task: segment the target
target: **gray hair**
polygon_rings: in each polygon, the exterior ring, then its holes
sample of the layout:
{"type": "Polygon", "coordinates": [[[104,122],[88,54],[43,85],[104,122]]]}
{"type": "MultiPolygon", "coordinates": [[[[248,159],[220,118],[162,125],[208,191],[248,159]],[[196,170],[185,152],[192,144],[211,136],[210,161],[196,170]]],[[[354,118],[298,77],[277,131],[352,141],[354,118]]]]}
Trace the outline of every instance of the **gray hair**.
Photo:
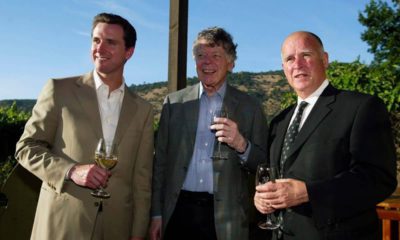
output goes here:
{"type": "Polygon", "coordinates": [[[230,62],[234,63],[237,58],[236,50],[237,46],[238,45],[233,42],[233,39],[231,35],[226,31],[222,28],[218,27],[212,27],[205,29],[198,33],[197,37],[193,44],[193,54],[195,55],[199,45],[199,41],[201,40],[205,40],[209,43],[207,44],[212,47],[217,46],[221,46],[225,51],[230,62]]]}

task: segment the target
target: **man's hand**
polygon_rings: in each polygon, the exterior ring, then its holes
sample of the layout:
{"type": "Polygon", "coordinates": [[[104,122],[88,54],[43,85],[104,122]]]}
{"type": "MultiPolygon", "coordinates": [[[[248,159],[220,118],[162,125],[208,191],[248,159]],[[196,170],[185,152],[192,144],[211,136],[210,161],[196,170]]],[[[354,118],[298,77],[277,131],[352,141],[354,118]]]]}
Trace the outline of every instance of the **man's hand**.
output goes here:
{"type": "Polygon", "coordinates": [[[87,187],[92,189],[96,189],[100,187],[100,186],[105,187],[107,183],[108,179],[111,175],[112,174],[108,171],[94,164],[92,164],[80,165],[78,164],[73,167],[70,170],[68,174],[70,180],[71,180],[76,184],[80,186],[87,187]]]}
{"type": "Polygon", "coordinates": [[[254,199],[254,203],[256,207],[260,212],[264,213],[268,213],[273,212],[273,209],[282,209],[291,207],[296,206],[309,201],[308,195],[305,183],[301,181],[293,179],[277,179],[275,183],[269,182],[266,184],[256,186],[256,193],[254,199]]]}
{"type": "Polygon", "coordinates": [[[161,238],[161,233],[162,219],[160,218],[153,218],[151,222],[150,231],[149,229],[150,240],[160,240],[161,238]]]}
{"type": "Polygon", "coordinates": [[[274,183],[270,182],[265,184],[259,185],[256,188],[256,192],[254,198],[254,203],[257,210],[264,214],[269,214],[275,211],[275,210],[271,205],[271,200],[275,199],[270,196],[270,195],[276,191],[276,187],[274,183]]]}
{"type": "Polygon", "coordinates": [[[218,140],[218,141],[227,143],[230,147],[234,148],[237,152],[241,153],[245,152],[247,145],[247,140],[243,137],[239,131],[237,124],[233,121],[227,118],[220,118],[216,117],[215,119],[214,117],[214,124],[209,127],[213,130],[217,130],[215,134],[218,140]]]}

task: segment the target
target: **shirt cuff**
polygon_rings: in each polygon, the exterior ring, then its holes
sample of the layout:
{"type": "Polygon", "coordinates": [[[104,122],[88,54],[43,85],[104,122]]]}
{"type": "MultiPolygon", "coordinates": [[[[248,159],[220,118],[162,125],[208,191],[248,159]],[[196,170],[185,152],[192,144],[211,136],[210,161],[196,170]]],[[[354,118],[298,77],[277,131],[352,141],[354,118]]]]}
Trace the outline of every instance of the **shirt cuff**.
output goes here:
{"type": "Polygon", "coordinates": [[[242,162],[246,162],[248,158],[251,148],[251,146],[252,146],[250,141],[246,140],[247,142],[246,150],[242,153],[239,153],[238,151],[238,155],[242,162]]]}
{"type": "Polygon", "coordinates": [[[64,180],[66,181],[70,180],[69,174],[72,168],[75,167],[75,164],[71,166],[66,173],[65,176],[64,180]]]}

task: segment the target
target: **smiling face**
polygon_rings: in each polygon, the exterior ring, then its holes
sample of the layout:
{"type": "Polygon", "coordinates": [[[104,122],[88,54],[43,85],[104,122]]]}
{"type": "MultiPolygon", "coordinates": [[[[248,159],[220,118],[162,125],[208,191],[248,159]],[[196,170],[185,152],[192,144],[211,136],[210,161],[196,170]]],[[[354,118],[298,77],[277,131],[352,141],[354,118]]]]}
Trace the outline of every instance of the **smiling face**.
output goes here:
{"type": "Polygon", "coordinates": [[[211,44],[204,39],[200,39],[197,43],[194,49],[194,57],[196,64],[196,69],[199,80],[202,82],[204,88],[208,95],[211,95],[217,91],[223,84],[225,80],[228,73],[232,71],[234,64],[232,60],[228,56],[225,51],[223,47],[215,44],[211,44]]]}
{"type": "Polygon", "coordinates": [[[300,97],[304,99],[314,92],[322,83],[326,78],[326,70],[328,66],[328,54],[324,52],[322,46],[315,37],[308,33],[304,32],[297,32],[290,35],[284,42],[281,49],[282,61],[282,66],[286,77],[290,85],[300,97]]]}
{"type": "Polygon", "coordinates": [[[94,63],[95,68],[98,73],[102,78],[106,78],[110,76],[122,76],[125,62],[132,56],[134,49],[133,47],[127,48],[125,46],[124,36],[124,32],[122,27],[116,24],[98,23],[93,30],[92,35],[92,44],[91,49],[92,59],[94,63]]]}

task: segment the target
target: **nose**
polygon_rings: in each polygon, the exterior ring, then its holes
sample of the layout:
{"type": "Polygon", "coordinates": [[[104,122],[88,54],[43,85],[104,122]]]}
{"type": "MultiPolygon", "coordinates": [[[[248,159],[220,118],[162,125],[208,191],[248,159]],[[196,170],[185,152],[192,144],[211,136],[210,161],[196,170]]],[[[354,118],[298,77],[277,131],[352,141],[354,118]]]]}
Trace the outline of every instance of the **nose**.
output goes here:
{"type": "Polygon", "coordinates": [[[296,57],[293,62],[293,65],[292,66],[296,68],[299,68],[303,66],[304,64],[304,59],[300,57],[296,57]]]}
{"type": "Polygon", "coordinates": [[[212,60],[210,56],[206,55],[203,57],[203,62],[207,64],[211,62],[212,60]]]}
{"type": "Polygon", "coordinates": [[[101,52],[99,51],[103,51],[105,47],[105,43],[103,41],[99,41],[96,45],[95,47],[96,51],[101,52]]]}

